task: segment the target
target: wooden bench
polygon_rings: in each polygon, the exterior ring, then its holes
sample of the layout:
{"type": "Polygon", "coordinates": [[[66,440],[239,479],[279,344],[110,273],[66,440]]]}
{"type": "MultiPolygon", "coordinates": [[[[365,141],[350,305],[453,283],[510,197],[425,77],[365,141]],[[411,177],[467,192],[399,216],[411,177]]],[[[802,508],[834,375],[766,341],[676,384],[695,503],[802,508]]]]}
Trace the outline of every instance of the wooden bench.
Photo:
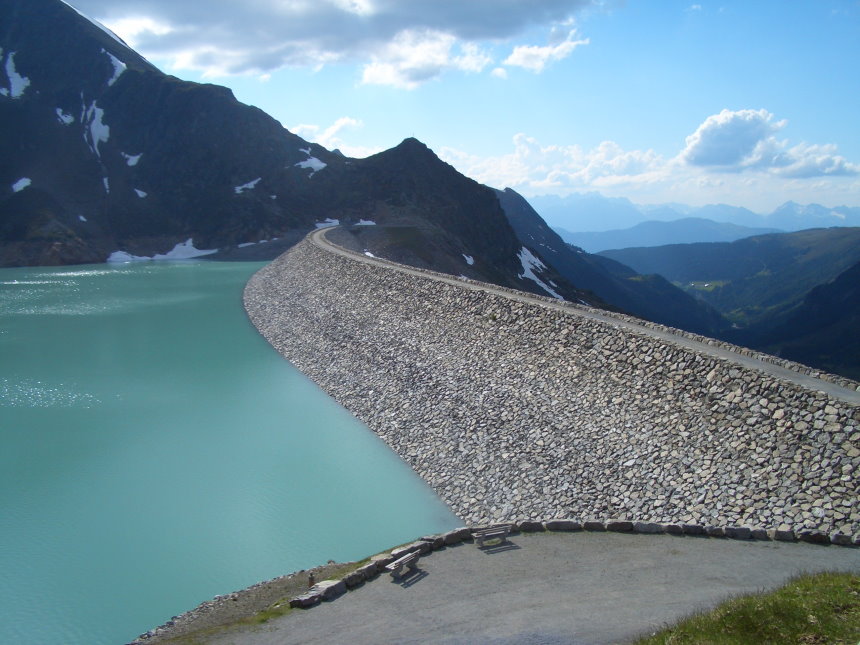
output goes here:
{"type": "Polygon", "coordinates": [[[405,567],[410,571],[416,570],[419,553],[415,551],[399,558],[385,567],[389,571],[392,578],[395,579],[402,577],[403,573],[403,568],[405,567]]]}
{"type": "Polygon", "coordinates": [[[479,547],[483,547],[485,541],[497,538],[501,539],[500,544],[503,544],[507,542],[507,537],[513,526],[509,524],[504,524],[486,528],[473,530],[472,535],[475,542],[479,547]]]}

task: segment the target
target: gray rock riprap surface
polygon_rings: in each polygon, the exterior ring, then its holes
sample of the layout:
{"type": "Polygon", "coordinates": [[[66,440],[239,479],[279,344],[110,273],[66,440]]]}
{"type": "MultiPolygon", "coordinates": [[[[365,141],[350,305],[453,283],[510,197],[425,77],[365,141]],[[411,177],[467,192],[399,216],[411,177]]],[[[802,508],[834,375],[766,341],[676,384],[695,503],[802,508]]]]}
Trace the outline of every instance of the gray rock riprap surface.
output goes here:
{"type": "Polygon", "coordinates": [[[860,465],[860,408],[713,357],[583,317],[369,265],[327,252],[307,239],[255,275],[245,289],[245,309],[264,337],[298,368],[378,434],[425,479],[465,522],[476,524],[515,519],[564,517],[627,518],[645,522],[760,527],[799,531],[807,529],[854,534],[860,531],[857,476],[860,465]]]}

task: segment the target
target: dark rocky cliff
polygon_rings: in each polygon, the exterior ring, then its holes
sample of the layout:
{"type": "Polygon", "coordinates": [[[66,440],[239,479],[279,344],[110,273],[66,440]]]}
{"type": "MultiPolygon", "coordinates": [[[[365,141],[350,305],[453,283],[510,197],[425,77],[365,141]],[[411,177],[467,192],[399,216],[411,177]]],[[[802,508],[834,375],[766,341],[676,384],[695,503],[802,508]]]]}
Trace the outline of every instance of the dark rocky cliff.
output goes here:
{"type": "Polygon", "coordinates": [[[143,256],[166,251],[191,236],[198,247],[214,248],[263,239],[289,228],[312,228],[313,217],[294,207],[312,188],[313,165],[345,163],[343,157],[295,136],[260,110],[239,103],[227,88],[185,82],[162,73],[117,39],[58,0],[8,0],[0,6],[0,87],[7,89],[0,97],[0,240],[0,265],[100,262],[118,248],[143,256]]]}

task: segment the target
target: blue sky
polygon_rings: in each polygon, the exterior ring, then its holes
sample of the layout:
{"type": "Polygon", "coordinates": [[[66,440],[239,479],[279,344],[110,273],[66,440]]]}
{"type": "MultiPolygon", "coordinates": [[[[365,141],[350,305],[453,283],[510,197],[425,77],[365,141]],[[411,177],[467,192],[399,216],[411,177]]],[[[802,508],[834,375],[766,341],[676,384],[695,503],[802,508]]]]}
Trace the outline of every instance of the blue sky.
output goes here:
{"type": "Polygon", "coordinates": [[[594,191],[643,203],[683,202],[695,205],[722,202],[767,212],[786,200],[860,206],[860,0],[756,0],[716,2],[545,0],[277,0],[186,2],[175,0],[70,0],[79,10],[107,25],[163,70],[185,79],[227,85],[241,101],[260,107],[297,134],[354,156],[372,154],[414,135],[466,175],[496,187],[510,186],[527,196],[594,191]]]}

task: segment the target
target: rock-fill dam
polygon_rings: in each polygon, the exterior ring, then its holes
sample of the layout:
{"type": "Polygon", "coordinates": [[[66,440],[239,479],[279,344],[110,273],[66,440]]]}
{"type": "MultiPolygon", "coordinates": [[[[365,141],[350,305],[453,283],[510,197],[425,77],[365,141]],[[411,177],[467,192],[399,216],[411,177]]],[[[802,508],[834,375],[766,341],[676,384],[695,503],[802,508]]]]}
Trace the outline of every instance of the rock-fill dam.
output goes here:
{"type": "Polygon", "coordinates": [[[690,335],[603,312],[593,319],[583,307],[563,306],[485,285],[446,283],[430,272],[409,271],[342,252],[313,239],[317,232],[257,273],[245,288],[245,306],[253,323],[277,350],[386,441],[467,524],[481,524],[506,520],[561,518],[624,518],[642,521],[856,534],[860,531],[857,476],[860,465],[860,398],[856,383],[834,379],[836,385],[812,379],[813,387],[756,368],[689,342],[690,335]]]}

